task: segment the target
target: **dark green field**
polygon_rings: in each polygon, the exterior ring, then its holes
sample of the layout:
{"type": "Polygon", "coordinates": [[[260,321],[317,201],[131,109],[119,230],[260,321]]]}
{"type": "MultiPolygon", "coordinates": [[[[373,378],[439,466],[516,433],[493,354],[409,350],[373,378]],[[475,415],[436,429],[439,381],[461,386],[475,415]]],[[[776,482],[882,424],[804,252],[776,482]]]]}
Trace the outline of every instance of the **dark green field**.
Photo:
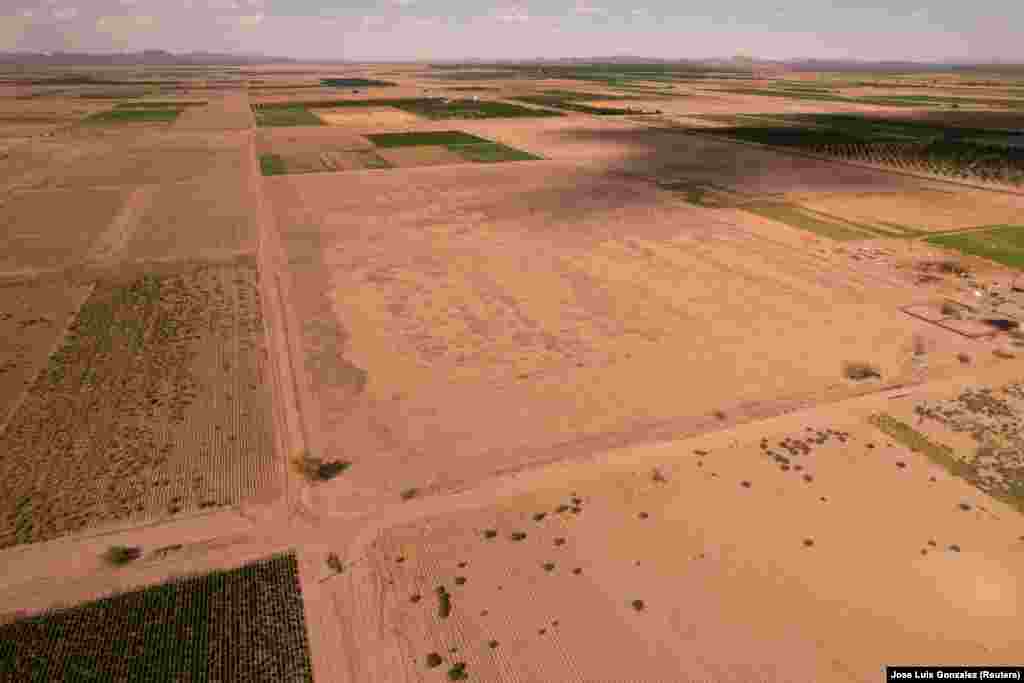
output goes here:
{"type": "Polygon", "coordinates": [[[13,682],[88,681],[129,681],[176,682],[223,681],[311,683],[313,679],[297,563],[291,553],[258,561],[240,568],[177,581],[23,619],[0,626],[0,680],[13,682]]]}
{"type": "Polygon", "coordinates": [[[434,132],[421,132],[378,134],[365,136],[378,147],[387,148],[419,146],[442,146],[458,154],[467,161],[478,163],[493,163],[515,161],[541,160],[541,157],[498,143],[459,131],[438,131],[434,132]]]}
{"type": "MultiPolygon", "coordinates": [[[[578,103],[572,98],[568,98],[561,95],[537,95],[511,98],[525,103],[597,115],[624,115],[645,113],[641,110],[628,108],[597,107],[578,103]]],[[[596,96],[592,99],[604,99],[600,96],[596,96]]]]}
{"type": "Polygon", "coordinates": [[[1024,270],[1024,225],[1018,226],[995,226],[988,230],[956,234],[935,236],[927,239],[929,243],[958,250],[966,254],[978,256],[1015,268],[1024,270]]]}
{"type": "Polygon", "coordinates": [[[385,148],[416,146],[443,146],[481,144],[495,144],[490,141],[476,136],[459,131],[435,131],[429,132],[393,133],[373,134],[366,136],[375,146],[385,148]]]}
{"type": "Polygon", "coordinates": [[[281,175],[286,173],[286,166],[283,159],[280,155],[272,154],[264,154],[259,156],[259,161],[262,175],[266,176],[281,175]]]}
{"type": "Polygon", "coordinates": [[[466,145],[448,145],[449,149],[459,154],[468,161],[479,163],[492,163],[512,161],[519,161],[540,160],[541,157],[497,143],[482,143],[466,145]]]}
{"type": "MultiPolygon", "coordinates": [[[[289,120],[288,115],[274,113],[289,110],[299,111],[318,108],[367,107],[390,106],[431,120],[507,118],[562,116],[560,112],[538,110],[503,102],[465,99],[447,101],[441,98],[372,98],[359,100],[330,100],[308,101],[254,105],[253,109],[259,122],[261,116],[274,121],[279,115],[281,120],[289,120]]],[[[310,123],[262,123],[259,125],[320,125],[319,119],[316,124],[310,123]]],[[[303,115],[297,113],[293,115],[297,119],[303,115]]]]}
{"type": "Polygon", "coordinates": [[[743,119],[751,123],[728,128],[704,129],[701,133],[798,150],[853,161],[864,161],[950,177],[1019,185],[1024,183],[1024,150],[1000,143],[1013,131],[949,126],[930,122],[878,118],[840,114],[813,114],[809,115],[767,115],[743,119]]]}

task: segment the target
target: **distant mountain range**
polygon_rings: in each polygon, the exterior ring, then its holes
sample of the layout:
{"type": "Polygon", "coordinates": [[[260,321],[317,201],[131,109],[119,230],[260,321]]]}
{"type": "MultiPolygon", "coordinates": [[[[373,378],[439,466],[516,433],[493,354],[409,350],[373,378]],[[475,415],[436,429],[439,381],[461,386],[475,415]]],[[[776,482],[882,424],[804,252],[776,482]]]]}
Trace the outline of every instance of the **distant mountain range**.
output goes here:
{"type": "Polygon", "coordinates": [[[147,50],[140,52],[118,53],[85,53],[63,52],[30,53],[22,52],[0,52],[0,64],[34,66],[191,66],[244,66],[257,64],[296,63],[294,59],[256,55],[244,55],[202,52],[194,52],[177,54],[161,50],[147,50]]]}
{"type": "MultiPolygon", "coordinates": [[[[580,66],[589,64],[658,65],[664,68],[674,66],[688,70],[771,71],[805,71],[901,73],[955,71],[1024,74],[1024,65],[998,62],[972,62],[951,60],[938,62],[843,60],[806,58],[785,60],[767,60],[744,56],[698,59],[671,59],[615,55],[599,57],[573,57],[550,59],[504,60],[469,59],[457,60],[431,60],[434,64],[451,66],[462,65],[469,67],[527,65],[580,66]]],[[[162,50],[147,50],[139,52],[119,53],[30,52],[0,52],[0,65],[42,66],[246,66],[262,64],[300,64],[304,63],[339,64],[372,63],[361,60],[303,60],[281,57],[204,52],[174,53],[162,50]]],[[[415,63],[415,60],[380,60],[391,63],[415,63]]]]}

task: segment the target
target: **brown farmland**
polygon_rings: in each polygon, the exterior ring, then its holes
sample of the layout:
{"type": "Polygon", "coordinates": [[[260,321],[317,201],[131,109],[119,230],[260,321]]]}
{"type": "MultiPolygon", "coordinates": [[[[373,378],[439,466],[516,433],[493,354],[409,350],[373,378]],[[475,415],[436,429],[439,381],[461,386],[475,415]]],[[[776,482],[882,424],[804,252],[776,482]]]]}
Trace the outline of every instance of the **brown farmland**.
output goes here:
{"type": "MultiPolygon", "coordinates": [[[[1024,648],[1024,441],[1024,286],[1014,263],[1024,263],[1014,227],[990,234],[977,227],[1024,225],[1020,191],[928,177],[915,167],[870,167],[723,136],[714,129],[778,127],[803,136],[814,119],[778,115],[860,114],[878,120],[940,126],[928,134],[952,141],[1014,126],[1013,111],[871,104],[869,98],[962,95],[972,75],[776,74],[595,77],[564,63],[546,75],[532,65],[505,78],[498,67],[294,63],[233,68],[18,70],[0,88],[0,541],[0,618],[17,635],[40,612],[292,552],[304,613],[257,609],[261,629],[309,635],[290,649],[317,682],[394,681],[865,681],[894,662],[1008,663],[1024,648]],[[309,107],[322,126],[297,109],[256,123],[253,105],[428,97],[504,102],[535,96],[662,111],[653,115],[502,118],[427,119],[386,106],[309,107]],[[82,119],[118,106],[202,100],[157,125],[82,119]],[[475,161],[542,157],[517,163],[475,163],[427,136],[371,142],[373,134],[457,131],[494,141],[471,150],[475,161]],[[324,87],[321,78],[394,81],[395,87],[324,87]],[[939,235],[970,241],[962,252],[925,241],[939,235]],[[726,90],[775,90],[772,97],[726,90]]],[[[269,658],[256,653],[240,664],[256,680],[276,680],[269,658]]],[[[1009,98],[1008,77],[965,94],[1009,98]]],[[[109,677],[129,660],[108,646],[109,677]]],[[[80,670],[78,653],[52,670],[80,670]]],[[[160,622],[160,607],[144,607],[144,621],[160,622]]]]}

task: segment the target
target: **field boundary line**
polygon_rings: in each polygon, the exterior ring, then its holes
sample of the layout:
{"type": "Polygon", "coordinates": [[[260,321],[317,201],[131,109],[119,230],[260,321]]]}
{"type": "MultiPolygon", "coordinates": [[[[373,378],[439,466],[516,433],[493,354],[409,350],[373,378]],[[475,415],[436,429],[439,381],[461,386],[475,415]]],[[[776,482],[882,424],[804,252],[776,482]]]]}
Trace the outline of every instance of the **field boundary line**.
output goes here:
{"type": "Polygon", "coordinates": [[[992,192],[1017,196],[1024,196],[1024,190],[1017,190],[1001,186],[988,186],[980,184],[935,176],[882,166],[836,158],[748,141],[730,138],[712,133],[694,129],[678,128],[678,129],[652,125],[651,128],[656,128],[733,144],[744,145],[762,149],[785,155],[808,158],[886,173],[890,173],[907,177],[952,185],[959,187],[967,187],[992,192]]]}
{"type": "Polygon", "coordinates": [[[112,262],[124,248],[133,236],[139,224],[141,218],[152,204],[159,188],[157,185],[145,185],[134,189],[105,231],[98,236],[92,246],[86,260],[87,264],[106,264],[112,262]]]}

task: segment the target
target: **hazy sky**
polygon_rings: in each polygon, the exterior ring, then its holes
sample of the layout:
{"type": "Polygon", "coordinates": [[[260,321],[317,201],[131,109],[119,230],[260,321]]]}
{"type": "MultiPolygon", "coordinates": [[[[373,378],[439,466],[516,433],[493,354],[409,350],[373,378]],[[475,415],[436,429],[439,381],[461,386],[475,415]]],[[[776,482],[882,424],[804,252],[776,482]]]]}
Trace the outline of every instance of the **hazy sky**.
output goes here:
{"type": "Polygon", "coordinates": [[[740,0],[651,0],[629,3],[613,0],[531,0],[492,3],[487,0],[101,0],[0,0],[0,50],[60,50],[105,51],[152,49],[243,52],[304,58],[397,59],[509,58],[629,55],[673,58],[748,55],[769,58],[958,59],[1024,61],[1024,3],[1020,0],[941,1],[923,5],[919,0],[791,0],[787,2],[740,0]]]}

